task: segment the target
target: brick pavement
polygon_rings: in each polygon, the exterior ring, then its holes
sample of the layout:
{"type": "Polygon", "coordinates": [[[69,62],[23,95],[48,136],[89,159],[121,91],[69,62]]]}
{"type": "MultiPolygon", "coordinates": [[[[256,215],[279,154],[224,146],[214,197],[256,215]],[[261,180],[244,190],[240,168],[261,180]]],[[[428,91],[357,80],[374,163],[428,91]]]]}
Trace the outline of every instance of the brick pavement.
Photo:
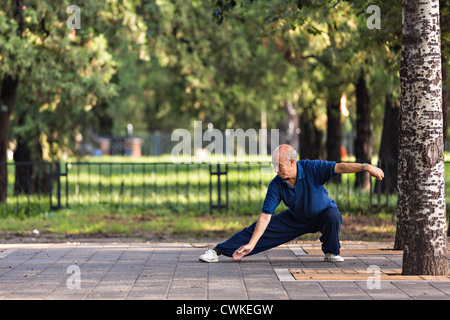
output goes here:
{"type": "MultiPolygon", "coordinates": [[[[320,243],[291,243],[244,259],[239,263],[221,255],[219,263],[206,264],[198,261],[198,256],[206,250],[201,243],[195,243],[196,248],[188,243],[63,243],[57,244],[0,244],[0,299],[93,300],[127,299],[164,300],[240,300],[357,299],[446,299],[450,299],[450,281],[434,280],[381,280],[379,288],[369,288],[368,280],[295,280],[289,269],[354,269],[365,270],[370,266],[377,266],[382,270],[401,269],[402,256],[397,254],[373,255],[346,255],[343,263],[324,262],[322,255],[306,253],[307,249],[320,248],[320,243]]],[[[384,243],[343,243],[343,247],[353,249],[387,248],[392,244],[384,243]]]]}

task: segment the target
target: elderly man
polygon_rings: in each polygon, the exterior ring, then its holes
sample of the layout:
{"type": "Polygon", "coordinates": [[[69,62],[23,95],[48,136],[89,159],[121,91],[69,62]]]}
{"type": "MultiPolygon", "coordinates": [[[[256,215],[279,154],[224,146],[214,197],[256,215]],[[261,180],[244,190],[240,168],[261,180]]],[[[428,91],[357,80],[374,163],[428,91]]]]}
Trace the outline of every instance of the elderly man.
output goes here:
{"type": "Polygon", "coordinates": [[[250,226],[240,231],[224,242],[218,244],[214,249],[208,250],[198,258],[202,262],[219,262],[218,256],[222,254],[238,260],[247,255],[258,253],[288,242],[304,234],[309,233],[321,232],[322,250],[325,254],[324,261],[340,262],[345,260],[340,256],[340,248],[339,235],[342,218],[335,202],[328,197],[328,193],[324,187],[325,183],[337,174],[367,171],[379,180],[384,178],[383,170],[366,163],[340,163],[317,160],[301,160],[297,162],[297,153],[292,146],[284,144],[280,146],[273,152],[272,161],[277,174],[269,185],[260,215],[257,221],[250,226]],[[273,214],[282,200],[289,209],[274,215],[273,214]]]}

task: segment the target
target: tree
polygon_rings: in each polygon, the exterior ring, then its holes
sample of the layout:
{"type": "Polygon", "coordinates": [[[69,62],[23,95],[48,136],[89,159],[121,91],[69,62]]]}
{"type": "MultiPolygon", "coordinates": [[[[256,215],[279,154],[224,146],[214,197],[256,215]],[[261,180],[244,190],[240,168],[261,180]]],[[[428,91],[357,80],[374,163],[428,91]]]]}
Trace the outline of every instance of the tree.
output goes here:
{"type": "MultiPolygon", "coordinates": [[[[371,114],[371,106],[369,92],[366,82],[364,70],[363,72],[362,70],[355,86],[356,96],[356,102],[357,110],[355,148],[355,154],[356,162],[365,163],[370,163],[372,156],[372,137],[371,114]]],[[[370,189],[370,176],[366,174],[356,173],[355,186],[366,190],[370,189]]]]}
{"type": "Polygon", "coordinates": [[[404,251],[402,274],[448,275],[448,261],[446,227],[446,215],[443,132],[441,60],[439,17],[439,0],[420,1],[414,0],[403,0],[402,52],[400,72],[401,86],[401,107],[399,119],[399,181],[398,206],[397,210],[398,222],[396,238],[400,237],[404,251]]]}
{"type": "MultiPolygon", "coordinates": [[[[23,70],[29,66],[30,62],[24,61],[26,56],[31,56],[31,50],[22,36],[24,29],[23,0],[9,1],[5,4],[6,10],[10,9],[11,19],[0,11],[0,38],[2,34],[8,35],[8,40],[0,39],[0,47],[3,46],[2,54],[2,63],[0,66],[1,85],[0,90],[0,163],[5,163],[7,159],[6,154],[8,139],[9,120],[12,114],[15,104],[18,86],[23,70]]],[[[0,202],[5,202],[7,194],[7,166],[0,166],[0,202]]]]}
{"type": "Polygon", "coordinates": [[[375,190],[378,190],[378,183],[381,183],[381,192],[396,193],[397,191],[397,184],[398,150],[398,120],[399,112],[398,99],[394,99],[392,94],[386,92],[385,96],[384,113],[383,126],[380,145],[378,166],[385,172],[385,178],[381,181],[376,180],[375,190]]]}
{"type": "MultiPolygon", "coordinates": [[[[442,70],[442,81],[443,91],[442,95],[443,101],[442,105],[443,113],[444,146],[445,147],[447,139],[448,129],[448,100],[450,96],[450,85],[449,70],[450,36],[450,0],[440,0],[440,15],[441,37],[441,42],[442,70]]],[[[448,228],[447,235],[450,236],[450,228],[448,228]]]]}
{"type": "MultiPolygon", "coordinates": [[[[70,6],[69,2],[50,3],[40,0],[18,1],[6,1],[0,14],[0,55],[2,59],[0,66],[0,77],[2,84],[0,105],[8,111],[1,114],[0,139],[0,162],[6,161],[6,142],[13,137],[16,141],[17,147],[14,157],[15,161],[27,161],[52,160],[59,158],[63,149],[73,149],[76,134],[81,131],[87,120],[90,111],[97,101],[106,99],[114,93],[108,83],[114,70],[111,56],[107,51],[107,43],[103,34],[93,34],[89,27],[78,30],[68,28],[65,23],[69,16],[64,9],[70,6]]],[[[27,176],[20,169],[16,171],[16,191],[33,192],[32,187],[25,189],[27,176]]],[[[7,175],[6,166],[0,166],[0,203],[6,199],[7,175]]],[[[89,17],[95,18],[93,14],[98,8],[94,5],[83,7],[84,23],[89,24],[89,17]]]]}
{"type": "Polygon", "coordinates": [[[261,125],[261,112],[266,110],[268,127],[274,127],[283,113],[287,95],[291,93],[298,78],[295,69],[284,59],[284,52],[276,50],[277,43],[275,39],[265,39],[259,36],[263,28],[257,15],[251,9],[242,17],[226,21],[220,26],[211,22],[212,6],[202,1],[164,1],[154,5],[159,8],[152,11],[151,20],[156,22],[158,27],[148,40],[148,45],[152,66],[144,76],[148,78],[146,88],[152,91],[152,97],[149,108],[153,112],[148,118],[150,128],[155,129],[183,127],[191,127],[193,118],[203,121],[205,127],[209,122],[219,129],[242,127],[257,127],[261,125]]]}
{"type": "Polygon", "coordinates": [[[448,126],[448,101],[450,92],[449,77],[449,64],[450,42],[450,2],[447,0],[440,0],[440,16],[441,38],[441,44],[442,68],[443,102],[442,106],[443,110],[443,121],[444,139],[444,143],[447,139],[446,138],[448,126]]]}

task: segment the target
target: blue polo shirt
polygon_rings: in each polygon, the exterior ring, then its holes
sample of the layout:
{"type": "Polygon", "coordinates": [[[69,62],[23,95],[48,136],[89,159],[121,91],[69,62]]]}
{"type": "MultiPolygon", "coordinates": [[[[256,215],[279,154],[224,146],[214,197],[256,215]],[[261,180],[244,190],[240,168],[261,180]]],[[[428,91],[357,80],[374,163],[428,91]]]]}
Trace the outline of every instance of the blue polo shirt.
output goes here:
{"type": "Polygon", "coordinates": [[[298,176],[294,189],[285,180],[276,175],[269,185],[263,205],[262,212],[268,214],[273,214],[282,200],[294,216],[302,222],[306,222],[330,206],[338,208],[334,200],[329,198],[328,193],[324,186],[327,181],[337,175],[334,171],[336,162],[317,160],[301,160],[297,162],[298,176]]]}

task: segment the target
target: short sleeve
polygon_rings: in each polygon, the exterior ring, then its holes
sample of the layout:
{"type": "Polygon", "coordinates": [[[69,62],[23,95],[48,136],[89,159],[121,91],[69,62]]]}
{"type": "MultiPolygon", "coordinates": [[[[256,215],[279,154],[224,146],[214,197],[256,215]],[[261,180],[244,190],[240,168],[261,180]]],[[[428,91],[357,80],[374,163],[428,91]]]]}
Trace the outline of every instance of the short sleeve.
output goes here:
{"type": "Polygon", "coordinates": [[[337,175],[334,170],[335,168],[336,162],[332,161],[316,160],[312,161],[312,168],[314,176],[318,185],[323,185],[328,181],[337,175]]]}
{"type": "Polygon", "coordinates": [[[280,181],[277,181],[276,176],[271,182],[269,185],[263,205],[262,209],[262,213],[269,214],[273,214],[277,208],[281,201],[280,181]]]}

